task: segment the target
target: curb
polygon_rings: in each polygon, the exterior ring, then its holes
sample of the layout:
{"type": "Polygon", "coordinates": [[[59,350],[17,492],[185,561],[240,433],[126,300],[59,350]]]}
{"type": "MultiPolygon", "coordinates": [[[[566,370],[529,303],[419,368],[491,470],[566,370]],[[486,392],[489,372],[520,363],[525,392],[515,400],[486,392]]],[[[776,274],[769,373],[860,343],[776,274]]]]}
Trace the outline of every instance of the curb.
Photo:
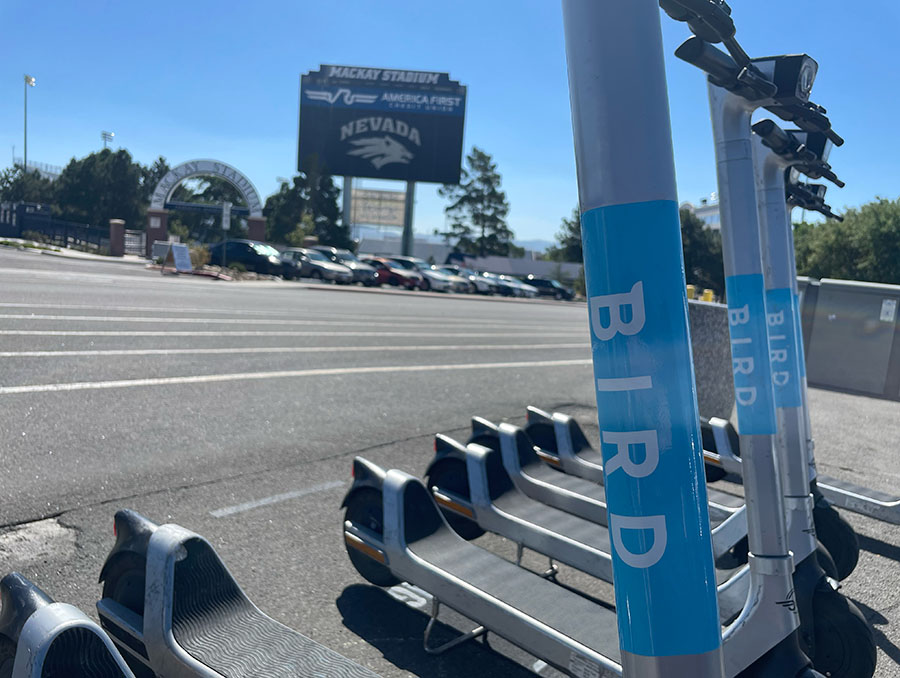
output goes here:
{"type": "Polygon", "coordinates": [[[151,262],[145,259],[127,259],[115,257],[107,257],[100,255],[92,255],[88,254],[84,256],[67,253],[63,252],[46,250],[40,250],[41,254],[51,256],[73,260],[133,265],[138,265],[145,266],[151,262]]]}

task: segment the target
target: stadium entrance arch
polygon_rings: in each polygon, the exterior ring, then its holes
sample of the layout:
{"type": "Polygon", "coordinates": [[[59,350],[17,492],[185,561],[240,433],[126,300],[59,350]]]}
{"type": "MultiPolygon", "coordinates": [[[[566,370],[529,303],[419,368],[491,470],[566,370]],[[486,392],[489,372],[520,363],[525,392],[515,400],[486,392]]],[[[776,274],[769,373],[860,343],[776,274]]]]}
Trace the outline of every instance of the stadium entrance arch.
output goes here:
{"type": "MultiPolygon", "coordinates": [[[[185,180],[198,176],[216,176],[225,180],[235,187],[244,200],[246,207],[230,207],[232,214],[246,216],[248,228],[248,238],[255,240],[264,240],[265,234],[266,220],[262,213],[263,204],[256,189],[248,178],[235,168],[221,161],[206,159],[199,159],[186,162],[174,167],[160,180],[152,195],[148,215],[146,246],[146,256],[151,256],[153,242],[159,240],[167,240],[168,213],[170,209],[189,207],[190,204],[174,204],[170,199],[176,188],[185,180]]],[[[221,214],[223,207],[209,205],[196,205],[194,208],[221,214]]]]}

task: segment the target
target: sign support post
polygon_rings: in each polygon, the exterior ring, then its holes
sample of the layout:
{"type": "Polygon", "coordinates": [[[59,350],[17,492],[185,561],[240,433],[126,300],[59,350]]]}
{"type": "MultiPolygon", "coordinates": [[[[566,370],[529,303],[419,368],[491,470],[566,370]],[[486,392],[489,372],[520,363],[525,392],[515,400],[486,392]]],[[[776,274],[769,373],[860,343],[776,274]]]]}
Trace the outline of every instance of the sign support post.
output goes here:
{"type": "Polygon", "coordinates": [[[401,254],[404,256],[413,256],[413,217],[415,197],[415,182],[408,180],[406,191],[404,211],[404,218],[401,245],[401,254]]]}
{"type": "Polygon", "coordinates": [[[350,231],[351,238],[353,237],[352,230],[352,188],[353,178],[350,176],[343,176],[342,199],[342,219],[343,223],[350,231]]]}

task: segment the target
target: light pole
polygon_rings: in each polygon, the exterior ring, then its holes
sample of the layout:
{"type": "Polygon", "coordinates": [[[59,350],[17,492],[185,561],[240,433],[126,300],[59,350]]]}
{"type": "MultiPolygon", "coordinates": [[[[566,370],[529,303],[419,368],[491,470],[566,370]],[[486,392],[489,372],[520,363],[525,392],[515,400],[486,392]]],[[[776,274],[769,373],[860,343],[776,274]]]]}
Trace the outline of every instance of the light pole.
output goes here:
{"type": "Polygon", "coordinates": [[[25,74],[24,77],[24,141],[23,164],[23,170],[27,175],[27,97],[28,87],[34,87],[36,83],[35,77],[25,74]]]}
{"type": "Polygon", "coordinates": [[[107,144],[112,141],[115,136],[115,132],[101,131],[101,138],[103,142],[104,148],[105,149],[107,148],[107,144]]]}

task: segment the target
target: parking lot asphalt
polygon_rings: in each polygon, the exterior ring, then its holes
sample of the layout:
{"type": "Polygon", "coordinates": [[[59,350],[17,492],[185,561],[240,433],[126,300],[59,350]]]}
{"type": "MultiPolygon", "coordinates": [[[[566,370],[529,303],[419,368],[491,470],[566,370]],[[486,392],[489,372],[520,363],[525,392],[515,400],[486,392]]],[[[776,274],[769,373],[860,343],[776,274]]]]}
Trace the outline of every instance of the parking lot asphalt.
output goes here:
{"type": "MultiPolygon", "coordinates": [[[[158,522],[175,522],[208,537],[253,601],[273,617],[386,676],[558,676],[535,658],[491,635],[488,646],[474,642],[437,658],[423,652],[420,639],[427,619],[428,596],[407,586],[386,591],[367,585],[351,567],[342,546],[340,501],[350,482],[350,465],[355,454],[420,476],[432,455],[432,435],[440,431],[464,440],[471,415],[522,423],[526,404],[572,413],[596,437],[586,307],[575,303],[531,304],[443,295],[372,294],[285,283],[234,283],[163,276],[133,267],[63,260],[0,249],[0,458],[5,466],[0,486],[0,572],[20,570],[56,597],[95,615],[100,566],[113,542],[112,518],[116,509],[130,506],[158,522]]],[[[900,486],[895,448],[900,432],[897,403],[813,389],[811,394],[819,467],[824,472],[889,492],[900,486]]],[[[864,548],[859,567],[842,586],[875,626],[880,678],[900,678],[899,528],[848,513],[864,548]]],[[[562,581],[609,600],[610,586],[564,568],[562,581]]],[[[515,547],[499,537],[485,536],[478,543],[512,559],[515,547]]],[[[463,630],[468,622],[449,611],[445,621],[463,630]]],[[[539,570],[545,562],[531,553],[526,564],[539,570]]]]}

